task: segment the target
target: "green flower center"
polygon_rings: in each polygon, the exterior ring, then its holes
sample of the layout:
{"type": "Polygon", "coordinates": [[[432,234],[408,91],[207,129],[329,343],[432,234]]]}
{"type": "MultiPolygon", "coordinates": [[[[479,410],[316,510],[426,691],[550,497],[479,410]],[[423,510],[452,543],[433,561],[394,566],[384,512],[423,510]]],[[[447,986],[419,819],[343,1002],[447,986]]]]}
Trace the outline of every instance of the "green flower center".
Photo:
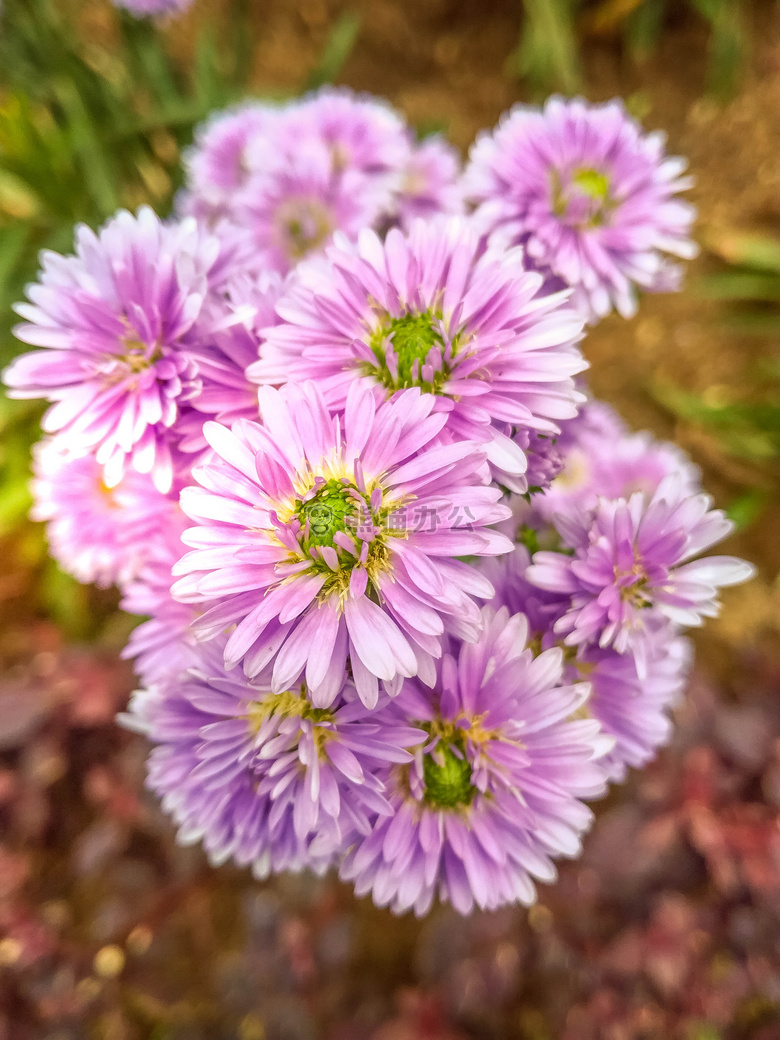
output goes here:
{"type": "Polygon", "coordinates": [[[277,222],[282,238],[282,246],[287,256],[293,261],[298,261],[311,252],[320,249],[329,238],[333,230],[332,218],[329,210],[316,199],[293,199],[281,206],[277,215],[277,222]]]}
{"type": "Polygon", "coordinates": [[[610,179],[606,174],[592,167],[581,167],[574,169],[566,180],[554,169],[551,174],[552,186],[552,207],[555,214],[563,220],[575,227],[584,228],[592,228],[602,226],[613,204],[610,194],[610,179]]]}
{"type": "Polygon", "coordinates": [[[288,717],[298,717],[316,722],[330,722],[333,718],[332,712],[327,709],[315,708],[307,698],[305,694],[305,687],[302,687],[296,692],[290,690],[277,694],[269,694],[261,700],[250,702],[247,709],[247,714],[252,730],[256,733],[264,721],[273,716],[288,717]]]}
{"type": "MultiPolygon", "coordinates": [[[[378,363],[365,365],[366,374],[372,375],[391,391],[417,386],[428,392],[438,393],[449,375],[450,370],[445,357],[440,363],[438,356],[440,350],[443,356],[446,352],[446,345],[437,326],[442,315],[429,309],[424,312],[386,319],[371,336],[369,343],[378,363]],[[421,370],[427,361],[432,350],[437,348],[436,357],[431,360],[434,365],[434,372],[423,377],[421,370]],[[388,339],[391,344],[390,351],[386,350],[388,339]]],[[[453,353],[456,346],[455,340],[452,344],[453,353]]]]}
{"type": "Polygon", "coordinates": [[[576,170],[572,176],[572,183],[576,186],[580,193],[600,203],[607,201],[609,190],[609,179],[605,174],[592,168],[581,168],[576,170]]]}
{"type": "Polygon", "coordinates": [[[349,526],[353,531],[358,522],[358,504],[355,499],[351,488],[335,478],[331,478],[309,499],[301,503],[297,511],[297,516],[304,532],[308,521],[308,534],[303,535],[301,543],[306,550],[313,546],[334,546],[334,535],[340,532],[346,532],[349,526]]]}
{"type": "Polygon", "coordinates": [[[320,755],[323,753],[324,745],[334,732],[330,724],[333,722],[333,713],[328,709],[314,707],[307,698],[305,684],[296,691],[290,690],[277,694],[270,693],[261,700],[248,703],[246,715],[252,734],[256,735],[264,723],[271,717],[294,718],[311,721],[315,744],[320,755]]]}
{"type": "Polygon", "coordinates": [[[463,748],[459,746],[460,756],[454,752],[451,746],[440,741],[433,754],[425,755],[423,763],[424,802],[433,809],[452,809],[469,806],[478,790],[471,782],[472,768],[463,752],[463,748]]]}

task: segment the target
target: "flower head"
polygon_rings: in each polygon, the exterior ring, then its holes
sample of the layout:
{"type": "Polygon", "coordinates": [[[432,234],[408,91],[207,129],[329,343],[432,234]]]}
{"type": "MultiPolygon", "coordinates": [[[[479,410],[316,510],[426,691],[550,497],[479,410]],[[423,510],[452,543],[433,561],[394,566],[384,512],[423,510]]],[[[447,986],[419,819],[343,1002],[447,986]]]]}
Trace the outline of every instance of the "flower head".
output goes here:
{"type": "Polygon", "coordinates": [[[525,576],[539,588],[570,597],[570,607],[554,626],[569,645],[592,644],[634,654],[639,678],[647,676],[650,630],[662,617],[681,626],[700,626],[703,617],[715,617],[718,611],[717,588],[742,582],[753,576],[754,568],[743,560],[725,556],[694,559],[732,531],[733,525],[720,510],[710,510],[711,500],[704,494],[690,496],[676,473],[664,479],[651,499],[638,492],[627,499],[600,499],[594,510],[557,516],[554,521],[563,541],[574,553],[537,552],[525,576]]]}
{"type": "Polygon", "coordinates": [[[149,476],[129,470],[113,488],[106,485],[102,468],[92,455],[73,454],[67,434],[39,441],[33,448],[32,520],[47,522],[48,549],[63,569],[84,583],[94,583],[100,587],[125,583],[137,575],[148,557],[151,542],[161,527],[168,523],[177,507],[173,501],[155,488],[149,476]]]}
{"type": "Polygon", "coordinates": [[[387,396],[414,386],[434,396],[436,412],[446,415],[447,436],[485,442],[489,463],[521,484],[526,467],[526,453],[504,430],[506,425],[556,434],[559,421],[574,416],[581,398],[571,377],[587,366],[575,345],[583,326],[562,295],[539,297],[541,276],[523,270],[513,253],[480,255],[478,239],[466,223],[455,219],[445,222],[417,222],[408,236],[393,228],[383,244],[373,232],[364,230],[355,249],[342,242],[327,251],[327,261],[301,265],[276,310],[282,322],[268,331],[262,359],[249,368],[249,377],[270,385],[313,378],[332,407],[342,407],[350,387],[356,381],[378,388],[387,396]]]}
{"type": "Polygon", "coordinates": [[[575,856],[592,815],[581,799],[599,796],[604,791],[604,774],[596,760],[611,746],[592,719],[571,719],[588,698],[588,684],[562,685],[563,656],[557,648],[535,656],[525,647],[528,631],[526,617],[483,608],[484,630],[477,644],[452,645],[438,665],[434,695],[408,680],[393,707],[406,713],[412,725],[424,727],[430,739],[409,764],[392,767],[386,786],[394,815],[379,817],[370,835],[358,839],[344,861],[341,876],[354,881],[357,895],[371,892],[375,902],[401,912],[413,908],[418,915],[425,914],[437,894],[461,913],[519,902],[530,904],[536,899],[533,878],[549,882],[556,877],[552,857],[575,856]]]}
{"type": "Polygon", "coordinates": [[[94,450],[97,463],[105,468],[105,482],[112,487],[122,478],[128,459],[137,471],[150,474],[160,492],[170,491],[173,480],[172,430],[183,406],[201,391],[197,367],[187,349],[208,288],[208,274],[220,255],[219,241],[202,235],[193,219],[172,225],[163,225],[150,209],[142,208],[136,217],[122,211],[96,235],[83,225],[76,232],[76,256],[45,253],[39,282],[27,288],[30,302],[16,306],[25,323],[15,329],[17,338],[43,349],[19,356],[3,374],[13,397],[43,397],[54,403],[42,420],[45,432],[67,431],[73,443],[84,451],[94,450]]]}
{"type": "Polygon", "coordinates": [[[310,383],[281,392],[266,387],[260,390],[262,425],[241,419],[231,430],[208,422],[204,433],[217,458],[194,471],[200,487],[183,490],[181,506],[200,526],[187,531],[183,540],[195,549],[178,564],[175,596],[204,605],[206,612],[196,625],[205,637],[236,624],[225,649],[228,667],[242,661],[247,675],[255,676],[273,660],[272,689],[281,692],[304,675],[314,705],[328,707],[340,687],[347,659],[360,697],[368,706],[377,702],[379,679],[396,692],[403,677],[420,674],[432,682],[433,658],[439,655],[444,623],[468,638],[476,638],[481,618],[471,595],[492,596],[490,584],[458,557],[500,554],[512,547],[509,540],[487,526],[508,516],[497,489],[480,483],[485,454],[473,442],[437,443],[445,415],[433,412],[433,398],[413,389],[380,404],[371,388],[357,383],[349,391],[344,416],[330,416],[318,389],[310,383]]]}
{"type": "Polygon", "coordinates": [[[301,684],[275,694],[263,676],[251,683],[239,674],[225,674],[218,642],[199,647],[195,664],[183,675],[135,695],[124,724],[145,733],[155,744],[149,760],[148,781],[179,826],[180,841],[200,841],[215,864],[232,858],[242,865],[251,864],[258,877],[280,869],[325,869],[353,835],[368,833],[375,815],[391,813],[379,774],[380,768],[412,759],[406,748],[422,742],[426,734],[388,716],[382,703],[370,712],[356,697],[352,686],[343,688],[328,708],[314,708],[301,684]]]}
{"type": "Polygon", "coordinates": [[[685,161],[665,155],[663,134],[644,134],[617,99],[599,106],[553,96],[542,111],[519,105],[506,115],[492,134],[481,134],[473,147],[464,179],[464,194],[477,205],[475,219],[486,234],[524,245],[530,264],[575,289],[574,302],[592,322],[616,308],[624,317],[632,316],[636,308],[636,289],[665,292],[677,287],[679,272],[667,257],[692,258],[697,250],[690,233],[696,211],[676,196],[693,182],[684,176],[685,161]]]}
{"type": "Polygon", "coordinates": [[[280,108],[253,102],[214,115],[196,131],[194,144],[183,156],[186,175],[186,190],[179,200],[179,207],[186,213],[211,220],[230,214],[236,191],[244,187],[251,174],[248,155],[253,146],[257,150],[257,141],[263,141],[268,148],[273,147],[274,131],[280,119],[280,108]]]}

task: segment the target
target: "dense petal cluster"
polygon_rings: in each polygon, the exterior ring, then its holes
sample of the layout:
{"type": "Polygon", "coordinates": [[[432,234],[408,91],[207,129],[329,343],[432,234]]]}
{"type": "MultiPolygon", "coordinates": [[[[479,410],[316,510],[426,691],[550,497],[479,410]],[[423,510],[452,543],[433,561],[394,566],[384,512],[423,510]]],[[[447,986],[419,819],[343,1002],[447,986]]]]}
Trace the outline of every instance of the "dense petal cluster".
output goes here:
{"type": "Polygon", "coordinates": [[[157,792],[180,828],[180,839],[187,843],[201,839],[214,864],[233,858],[263,877],[272,870],[311,868],[325,870],[355,837],[370,832],[374,816],[391,814],[381,767],[412,761],[407,749],[423,742],[427,735],[386,712],[386,699],[369,710],[356,696],[352,685],[342,685],[328,708],[314,708],[302,683],[277,693],[264,675],[250,682],[240,674],[225,673],[219,641],[202,650],[198,662],[177,677],[137,693],[123,723],[148,735],[155,745],[149,760],[149,786],[157,792]]]}
{"type": "Polygon", "coordinates": [[[556,876],[552,858],[578,855],[581,835],[593,818],[581,799],[602,795],[605,776],[597,761],[611,746],[595,720],[573,718],[588,698],[587,684],[563,685],[563,652],[554,648],[535,657],[527,647],[528,623],[524,616],[483,608],[484,630],[478,643],[454,647],[440,660],[433,692],[407,681],[395,706],[426,728],[429,739],[409,764],[393,768],[388,783],[393,815],[379,820],[370,834],[355,844],[342,865],[342,876],[354,881],[358,895],[371,891],[375,903],[425,914],[437,894],[464,914],[473,908],[490,909],[517,901],[530,905],[535,899],[534,879],[550,882],[556,876]]]}
{"type": "Polygon", "coordinates": [[[689,495],[675,473],[665,478],[649,500],[639,491],[627,498],[600,499],[595,509],[557,516],[554,521],[565,547],[574,553],[539,551],[527,573],[528,580],[542,589],[570,598],[570,606],[554,626],[569,645],[594,644],[633,654],[640,679],[647,674],[651,626],[661,617],[683,626],[700,626],[703,618],[716,616],[719,606],[716,595],[719,587],[740,583],[752,576],[752,566],[732,556],[696,558],[731,532],[733,525],[720,510],[710,510],[711,500],[705,494],[689,495]]]}
{"type": "Polygon", "coordinates": [[[695,211],[677,196],[693,182],[684,175],[686,161],[666,155],[664,136],[659,133],[643,134],[638,124],[628,116],[620,100],[599,105],[553,97],[542,110],[519,105],[504,117],[494,132],[480,135],[472,149],[463,188],[476,209],[475,219],[484,233],[524,246],[529,263],[553,281],[573,288],[575,302],[590,321],[599,320],[614,308],[627,318],[636,311],[636,289],[665,292],[678,286],[681,271],[668,257],[689,259],[697,253],[691,232],[695,211]]]}
{"type": "Polygon", "coordinates": [[[371,230],[363,231],[356,247],[340,243],[327,251],[326,260],[302,264],[276,307],[282,321],[268,331],[261,359],[250,367],[250,377],[271,386],[289,381],[316,380],[330,406],[341,408],[351,385],[357,381],[379,388],[388,396],[408,387],[418,387],[434,398],[437,412],[445,416],[448,438],[484,441],[489,463],[504,475],[504,484],[517,491],[525,491],[526,453],[521,442],[510,437],[514,428],[556,435],[561,421],[573,417],[582,398],[572,379],[587,366],[577,346],[583,323],[565,301],[565,294],[540,295],[541,275],[524,271],[514,251],[481,253],[479,239],[469,224],[456,219],[440,223],[417,221],[408,236],[391,229],[383,243],[371,230]]]}
{"type": "Polygon", "coordinates": [[[480,613],[471,596],[491,597],[491,585],[458,557],[500,554],[512,548],[508,538],[488,526],[507,517],[500,490],[478,479],[486,456],[474,442],[435,443],[447,416],[434,411],[434,398],[413,388],[384,402],[370,388],[355,382],[348,395],[343,416],[332,416],[313,383],[280,391],[265,387],[259,392],[262,424],[239,420],[232,429],[208,422],[203,431],[216,457],[194,471],[200,487],[186,488],[181,497],[183,510],[200,525],[185,532],[185,542],[194,548],[177,566],[176,596],[202,605],[205,611],[195,627],[207,636],[235,624],[224,652],[228,667],[241,662],[248,677],[257,675],[273,661],[273,688],[279,692],[303,675],[315,705],[328,707],[340,687],[348,658],[359,697],[368,705],[377,703],[380,679],[395,693],[402,679],[420,674],[430,683],[445,624],[472,639],[479,631],[480,613]]]}
{"type": "Polygon", "coordinates": [[[131,581],[145,565],[159,532],[168,528],[176,510],[175,503],[157,490],[148,475],[128,471],[116,486],[108,487],[104,480],[103,469],[92,455],[73,454],[65,434],[43,440],[34,446],[31,519],[47,522],[47,538],[51,554],[65,571],[84,583],[93,583],[102,588],[131,581]]]}
{"type": "MultiPolygon", "coordinates": [[[[81,581],[119,585],[123,609],[142,618],[124,649],[141,683],[121,721],[150,740],[148,780],[186,843],[201,842],[214,865],[231,859],[264,878],[270,871],[333,868],[379,905],[423,915],[438,897],[462,913],[535,900],[535,883],[553,881],[558,857],[576,856],[593,815],[585,803],[648,762],[669,737],[691,660],[685,630],[718,611],[718,589],[750,577],[751,566],[728,556],[702,557],[732,526],[701,491],[698,471],[680,450],[630,429],[580,382],[584,320],[634,308],[637,289],[670,289],[678,276],[669,258],[691,256],[691,209],[676,196],[689,183],[658,135],[643,135],[618,102],[598,106],[552,99],[542,111],[518,107],[476,144],[465,176],[456,152],[439,136],[417,141],[398,111],[376,99],[330,88],[278,106],[251,102],[216,115],[194,135],[176,219],[121,212],[97,233],[79,227],[73,257],[46,253],[15,334],[37,350],[19,356],[4,373],[12,395],[51,402],[34,456],[33,517],[46,522],[52,555],[81,581]]],[[[184,8],[186,0],[122,0],[138,14],[184,8]]]]}
{"type": "Polygon", "coordinates": [[[19,356],[3,374],[12,396],[27,398],[42,397],[54,403],[42,420],[45,432],[66,431],[73,444],[85,451],[93,451],[110,487],[120,481],[129,460],[139,473],[149,473],[161,492],[169,491],[175,478],[171,432],[184,406],[201,391],[197,366],[188,351],[209,285],[209,274],[219,258],[220,242],[202,233],[194,220],[166,226],[147,208],[135,217],[123,211],[96,235],[84,225],[77,230],[75,256],[66,257],[44,252],[40,281],[27,289],[30,302],[16,306],[25,323],[15,329],[18,339],[42,349],[19,356]]]}
{"type": "Polygon", "coordinates": [[[408,225],[415,217],[462,211],[459,156],[442,139],[430,138],[418,144],[400,114],[383,102],[339,88],[328,88],[295,102],[281,106],[247,105],[216,116],[201,132],[186,157],[187,187],[180,200],[181,209],[212,221],[227,220],[244,244],[244,262],[257,272],[271,270],[285,274],[307,255],[320,254],[338,232],[354,241],[363,228],[385,229],[394,224],[408,225]]]}

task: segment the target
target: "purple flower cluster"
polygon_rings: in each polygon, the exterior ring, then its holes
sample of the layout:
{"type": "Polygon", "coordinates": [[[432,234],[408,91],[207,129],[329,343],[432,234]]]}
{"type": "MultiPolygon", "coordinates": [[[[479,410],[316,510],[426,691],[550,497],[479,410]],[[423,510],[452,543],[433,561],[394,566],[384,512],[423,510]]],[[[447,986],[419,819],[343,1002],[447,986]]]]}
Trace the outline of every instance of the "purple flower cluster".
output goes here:
{"type": "Polygon", "coordinates": [[[214,864],[232,859],[264,878],[270,871],[333,868],[381,906],[424,914],[438,897],[463,912],[535,900],[535,882],[554,880],[556,858],[576,855],[593,815],[586,803],[648,761],[671,733],[671,709],[682,695],[691,652],[682,632],[718,611],[717,589],[749,578],[751,566],[730,557],[703,556],[732,526],[700,490],[698,472],[677,448],[629,429],[581,385],[583,326],[615,305],[627,314],[637,288],[658,290],[671,282],[666,254],[690,255],[690,210],[673,197],[684,185],[679,161],[664,158],[659,136],[644,137],[619,107],[552,100],[543,111],[517,110],[476,146],[465,176],[452,149],[438,137],[417,144],[401,116],[384,103],[331,88],[283,107],[249,104],[215,118],[196,136],[177,220],[120,213],[97,233],[79,228],[74,256],[43,255],[41,276],[19,307],[18,338],[38,349],[17,358],[4,374],[12,395],[50,401],[34,462],[34,517],[47,522],[52,555],[82,581],[119,585],[125,610],[144,617],[125,647],[142,684],[121,721],[151,740],[148,781],[188,842],[201,841],[214,864]]]}

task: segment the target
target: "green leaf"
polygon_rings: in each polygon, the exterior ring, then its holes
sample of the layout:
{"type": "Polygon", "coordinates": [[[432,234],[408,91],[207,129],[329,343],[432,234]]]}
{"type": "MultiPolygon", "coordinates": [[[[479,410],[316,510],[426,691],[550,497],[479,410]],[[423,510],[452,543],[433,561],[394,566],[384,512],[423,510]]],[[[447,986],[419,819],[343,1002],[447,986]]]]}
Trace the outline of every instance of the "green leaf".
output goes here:
{"type": "Polygon", "coordinates": [[[739,301],[753,301],[780,302],[780,275],[772,275],[743,270],[736,270],[712,274],[701,279],[697,287],[700,295],[707,299],[739,301]]]}
{"type": "Polygon", "coordinates": [[[355,13],[347,12],[342,14],[331,31],[328,40],[316,65],[308,75],[305,85],[305,90],[310,91],[335,80],[352,51],[359,33],[361,21],[360,16],[355,13]]]}
{"type": "Polygon", "coordinates": [[[527,78],[536,92],[558,89],[568,93],[574,93],[581,88],[581,74],[574,20],[574,9],[579,0],[523,0],[525,16],[520,42],[507,64],[507,72],[521,78],[527,78]]]}

